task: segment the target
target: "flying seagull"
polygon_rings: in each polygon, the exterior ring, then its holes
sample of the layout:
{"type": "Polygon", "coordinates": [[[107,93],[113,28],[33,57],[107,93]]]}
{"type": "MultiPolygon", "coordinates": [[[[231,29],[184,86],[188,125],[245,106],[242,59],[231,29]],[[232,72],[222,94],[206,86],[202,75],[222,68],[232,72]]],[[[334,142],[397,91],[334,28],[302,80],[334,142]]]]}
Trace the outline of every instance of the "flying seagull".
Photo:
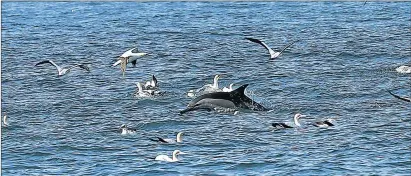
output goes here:
{"type": "Polygon", "coordinates": [[[244,38],[246,39],[253,42],[257,43],[261,45],[268,50],[270,55],[270,59],[275,59],[281,55],[284,51],[286,49],[292,45],[299,40],[292,42],[286,46],[279,52],[277,52],[272,49],[262,41],[257,39],[251,38],[244,38]]]}
{"type": "Polygon", "coordinates": [[[137,58],[143,57],[143,56],[147,55],[147,53],[141,52],[139,52],[138,48],[132,48],[124,53],[119,57],[117,62],[116,62],[111,66],[116,66],[119,64],[121,64],[121,67],[120,67],[124,77],[124,74],[126,69],[126,65],[131,62],[134,68],[136,66],[137,58]]]}
{"type": "Polygon", "coordinates": [[[71,69],[75,67],[79,67],[89,72],[90,72],[89,66],[88,68],[86,65],[82,64],[78,64],[70,66],[62,67],[61,67],[56,64],[51,60],[46,60],[41,62],[40,62],[34,65],[37,66],[43,64],[49,63],[50,64],[56,67],[58,72],[58,76],[62,76],[70,72],[71,69]]]}

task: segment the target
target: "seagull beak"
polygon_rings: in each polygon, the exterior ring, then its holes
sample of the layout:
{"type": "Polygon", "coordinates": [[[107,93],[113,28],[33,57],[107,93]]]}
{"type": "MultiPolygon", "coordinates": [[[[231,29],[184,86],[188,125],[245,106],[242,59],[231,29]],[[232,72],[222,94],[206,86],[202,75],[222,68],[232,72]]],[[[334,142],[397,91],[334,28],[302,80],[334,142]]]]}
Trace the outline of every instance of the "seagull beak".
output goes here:
{"type": "Polygon", "coordinates": [[[307,117],[307,115],[300,115],[300,119],[302,117],[307,117]]]}
{"type": "Polygon", "coordinates": [[[189,154],[187,153],[181,152],[178,154],[189,154]]]}

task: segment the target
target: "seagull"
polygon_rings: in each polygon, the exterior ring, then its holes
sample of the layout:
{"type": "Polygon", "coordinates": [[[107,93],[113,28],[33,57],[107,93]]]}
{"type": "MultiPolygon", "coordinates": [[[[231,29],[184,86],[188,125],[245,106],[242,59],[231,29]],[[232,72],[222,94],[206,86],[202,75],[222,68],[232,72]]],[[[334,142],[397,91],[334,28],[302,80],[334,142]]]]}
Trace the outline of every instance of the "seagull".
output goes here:
{"type": "Polygon", "coordinates": [[[409,66],[408,66],[402,65],[404,66],[401,66],[397,68],[396,69],[397,72],[400,73],[411,73],[411,67],[409,66]]]}
{"type": "Polygon", "coordinates": [[[120,129],[122,132],[121,133],[122,135],[131,134],[135,134],[136,133],[136,129],[126,127],[128,126],[124,124],[122,125],[121,125],[120,129]]]}
{"type": "Polygon", "coordinates": [[[160,137],[156,137],[159,139],[157,140],[158,139],[153,139],[151,140],[156,141],[164,143],[178,143],[182,142],[182,136],[183,132],[179,132],[176,137],[176,139],[165,139],[160,137]]]}
{"type": "Polygon", "coordinates": [[[220,75],[216,74],[213,80],[213,84],[207,84],[203,86],[200,88],[196,89],[192,89],[187,92],[187,96],[190,97],[195,97],[197,94],[198,93],[202,91],[205,93],[217,92],[222,91],[219,89],[218,80],[220,77],[220,75]]]}
{"type": "Polygon", "coordinates": [[[334,126],[334,124],[332,124],[332,121],[334,121],[334,119],[327,119],[323,121],[319,121],[312,124],[315,126],[318,127],[327,127],[334,126]]]}
{"type": "Polygon", "coordinates": [[[391,95],[398,99],[409,102],[411,102],[411,98],[407,97],[401,97],[392,93],[391,91],[388,91],[391,95]]]}
{"type": "Polygon", "coordinates": [[[203,91],[215,91],[219,90],[218,80],[220,77],[221,76],[217,74],[217,76],[216,74],[213,80],[213,84],[207,84],[202,87],[206,89],[203,91]]]}
{"type": "Polygon", "coordinates": [[[137,95],[141,97],[149,97],[155,94],[157,92],[154,90],[144,90],[140,82],[137,82],[136,84],[138,89],[138,92],[136,92],[136,96],[137,95]]]}
{"type": "Polygon", "coordinates": [[[9,126],[9,123],[7,121],[7,115],[5,114],[3,118],[3,127],[5,127],[9,126]]]}
{"type": "Polygon", "coordinates": [[[190,89],[187,93],[187,96],[190,97],[195,97],[196,90],[192,89],[191,91],[190,89]]]}
{"type": "Polygon", "coordinates": [[[180,154],[187,154],[183,152],[182,152],[179,150],[174,150],[173,155],[172,153],[172,158],[171,158],[166,155],[159,155],[154,159],[160,161],[175,162],[180,160],[176,157],[180,154]]]}
{"type": "Polygon", "coordinates": [[[235,84],[233,83],[231,83],[228,88],[226,87],[225,87],[222,89],[224,93],[225,92],[230,92],[234,89],[231,87],[235,84]]]}
{"type": "MultiPolygon", "coordinates": [[[[273,124],[271,125],[277,129],[289,128],[293,128],[290,124],[282,123],[271,123],[273,124]]],[[[307,116],[298,113],[296,115],[295,113],[294,119],[294,123],[296,127],[300,127],[301,126],[299,122],[298,121],[301,117],[305,117],[307,116]]]]}
{"type": "Polygon", "coordinates": [[[79,67],[89,72],[90,72],[89,66],[88,68],[86,65],[82,64],[78,64],[71,66],[61,67],[56,64],[51,60],[46,60],[41,62],[40,62],[34,65],[36,66],[47,63],[54,65],[57,69],[58,72],[58,76],[62,76],[70,72],[71,69],[75,67],[79,67]]]}
{"type": "Polygon", "coordinates": [[[126,69],[126,65],[131,62],[134,67],[136,66],[137,58],[142,57],[148,54],[149,53],[140,52],[139,53],[138,48],[132,48],[124,53],[119,57],[117,62],[116,62],[111,66],[116,66],[119,64],[121,64],[121,70],[124,76],[125,71],[126,69]]]}
{"type": "Polygon", "coordinates": [[[275,59],[281,55],[284,51],[286,49],[295,43],[297,41],[292,42],[286,46],[279,52],[277,52],[272,49],[263,42],[257,39],[249,38],[244,38],[248,40],[259,44],[266,48],[269,52],[270,56],[271,59],[275,59]]]}
{"type": "Polygon", "coordinates": [[[144,86],[145,89],[155,90],[158,89],[158,82],[155,76],[153,75],[152,74],[152,79],[151,81],[147,81],[145,85],[144,86]]]}

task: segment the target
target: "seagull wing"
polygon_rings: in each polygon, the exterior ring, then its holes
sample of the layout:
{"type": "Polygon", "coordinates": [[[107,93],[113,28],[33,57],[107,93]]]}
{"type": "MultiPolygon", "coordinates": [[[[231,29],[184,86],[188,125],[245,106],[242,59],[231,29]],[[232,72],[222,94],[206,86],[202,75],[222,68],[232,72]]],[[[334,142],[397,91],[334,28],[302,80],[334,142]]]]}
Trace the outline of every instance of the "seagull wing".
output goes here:
{"type": "Polygon", "coordinates": [[[88,66],[81,64],[79,64],[78,67],[79,67],[89,72],[90,72],[90,68],[88,66]]]}
{"type": "Polygon", "coordinates": [[[60,67],[51,60],[46,60],[41,62],[40,62],[34,65],[37,66],[43,64],[48,63],[56,67],[59,73],[61,69],[61,67],[60,67]]]}
{"type": "Polygon", "coordinates": [[[276,128],[292,128],[292,127],[284,123],[272,123],[272,126],[276,128]]]}
{"type": "Polygon", "coordinates": [[[398,99],[400,99],[404,101],[411,102],[411,99],[402,97],[399,96],[394,94],[390,91],[388,91],[391,95],[398,99]]]}
{"type": "Polygon", "coordinates": [[[316,122],[314,122],[313,125],[317,127],[322,126],[320,125],[324,125],[324,123],[320,121],[316,122]]]}
{"type": "Polygon", "coordinates": [[[283,51],[298,41],[298,40],[290,43],[281,50],[280,53],[281,55],[283,52],[283,51]]]}
{"type": "Polygon", "coordinates": [[[138,48],[134,48],[128,51],[132,52],[130,53],[139,53],[139,52],[138,48]]]}
{"type": "Polygon", "coordinates": [[[83,69],[89,72],[90,72],[90,71],[89,67],[83,64],[78,64],[71,66],[66,69],[70,69],[69,70],[75,67],[78,67],[83,69]]]}
{"type": "Polygon", "coordinates": [[[153,74],[152,78],[153,84],[154,82],[154,87],[157,87],[157,84],[158,82],[155,76],[153,74]]]}
{"type": "Polygon", "coordinates": [[[162,138],[158,137],[156,138],[158,138],[160,142],[166,143],[170,143],[169,142],[162,138]]]}
{"type": "Polygon", "coordinates": [[[249,38],[244,38],[246,39],[253,42],[257,43],[261,45],[269,51],[270,55],[273,55],[271,54],[276,52],[270,48],[270,47],[263,42],[257,39],[249,38]]]}

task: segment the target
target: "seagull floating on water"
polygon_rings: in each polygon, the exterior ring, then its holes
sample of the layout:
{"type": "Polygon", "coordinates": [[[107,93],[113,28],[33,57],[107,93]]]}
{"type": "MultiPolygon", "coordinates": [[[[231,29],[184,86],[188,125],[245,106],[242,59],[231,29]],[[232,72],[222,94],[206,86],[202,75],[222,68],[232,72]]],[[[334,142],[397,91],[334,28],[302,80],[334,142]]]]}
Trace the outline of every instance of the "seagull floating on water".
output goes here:
{"type": "Polygon", "coordinates": [[[394,94],[390,91],[388,91],[391,95],[398,99],[409,102],[411,102],[411,98],[407,97],[402,97],[394,94]]]}
{"type": "Polygon", "coordinates": [[[251,38],[244,38],[246,39],[253,42],[257,43],[261,45],[269,51],[270,57],[271,59],[275,59],[281,55],[284,51],[286,49],[295,43],[297,41],[292,42],[286,46],[279,52],[277,52],[272,49],[262,41],[257,39],[251,38]]]}
{"type": "Polygon", "coordinates": [[[221,76],[217,74],[217,76],[216,74],[213,80],[213,84],[207,84],[202,87],[206,89],[205,90],[203,90],[208,92],[211,91],[215,91],[219,90],[219,86],[218,81],[221,76]]]}
{"type": "Polygon", "coordinates": [[[142,84],[139,82],[137,82],[136,85],[138,89],[138,92],[137,90],[136,95],[140,96],[141,97],[147,97],[151,96],[155,94],[155,91],[153,90],[144,90],[142,84]]]}
{"type": "Polygon", "coordinates": [[[49,63],[50,64],[56,67],[58,72],[58,76],[62,76],[70,72],[71,69],[75,67],[79,67],[89,72],[90,72],[89,66],[88,68],[86,65],[82,64],[78,64],[71,66],[61,67],[56,64],[51,60],[47,60],[40,62],[34,65],[37,66],[43,64],[49,63]]]}
{"type": "Polygon", "coordinates": [[[131,134],[135,134],[136,133],[136,129],[126,127],[128,126],[124,124],[122,126],[121,124],[120,130],[121,128],[121,133],[122,135],[131,134]]]}
{"type": "MultiPolygon", "coordinates": [[[[272,126],[277,129],[289,128],[293,128],[294,127],[289,124],[285,123],[272,123],[272,126]]],[[[301,126],[298,120],[302,117],[306,117],[307,116],[298,113],[296,115],[295,113],[294,119],[294,123],[296,127],[300,127],[301,126]]]]}
{"type": "Polygon", "coordinates": [[[411,73],[411,67],[409,66],[408,66],[402,65],[404,66],[401,66],[397,68],[396,69],[397,72],[400,73],[411,73]]]}
{"type": "Polygon", "coordinates": [[[182,142],[182,136],[183,132],[179,132],[176,137],[176,139],[165,139],[160,137],[156,137],[159,139],[151,139],[154,141],[165,143],[178,143],[182,142]]]}
{"type": "Polygon", "coordinates": [[[187,154],[183,152],[182,152],[179,150],[175,150],[172,155],[172,158],[171,158],[166,155],[159,155],[154,159],[160,161],[174,162],[179,161],[178,156],[178,155],[183,154],[187,154]]]}
{"type": "Polygon", "coordinates": [[[190,97],[195,97],[195,95],[196,91],[192,89],[193,90],[189,90],[187,93],[187,96],[190,97]]]}
{"type": "Polygon", "coordinates": [[[123,77],[125,72],[127,65],[127,64],[131,62],[134,68],[136,66],[137,58],[143,57],[144,56],[148,54],[149,53],[139,52],[138,48],[132,48],[124,53],[119,57],[117,62],[116,62],[111,66],[116,66],[119,64],[121,64],[121,67],[120,67],[123,74],[123,77]]]}
{"type": "Polygon", "coordinates": [[[332,124],[332,121],[334,121],[334,119],[327,119],[323,121],[320,121],[313,123],[314,126],[319,127],[327,127],[334,126],[336,125],[332,124]]]}
{"type": "Polygon", "coordinates": [[[202,87],[198,89],[193,89],[188,91],[187,94],[188,97],[195,97],[197,93],[203,91],[205,93],[217,92],[222,91],[219,88],[218,79],[219,81],[220,75],[217,74],[217,76],[216,74],[213,80],[213,84],[207,84],[202,87]]]}
{"type": "Polygon", "coordinates": [[[221,90],[224,92],[230,92],[234,89],[231,87],[235,84],[233,83],[231,83],[228,88],[226,87],[225,87],[221,90]]]}
{"type": "Polygon", "coordinates": [[[9,125],[9,124],[7,120],[7,115],[5,114],[3,118],[3,122],[2,120],[3,124],[2,122],[3,126],[4,127],[10,126],[9,125]]]}

